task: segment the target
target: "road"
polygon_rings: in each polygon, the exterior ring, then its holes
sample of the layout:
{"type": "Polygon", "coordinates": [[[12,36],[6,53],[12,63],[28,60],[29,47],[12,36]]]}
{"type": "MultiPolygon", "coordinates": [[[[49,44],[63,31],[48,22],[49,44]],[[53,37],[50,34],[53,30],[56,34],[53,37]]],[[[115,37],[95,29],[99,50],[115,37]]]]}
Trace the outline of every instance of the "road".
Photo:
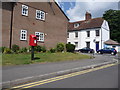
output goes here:
{"type": "Polygon", "coordinates": [[[26,85],[23,87],[30,88],[118,88],[118,66],[119,66],[120,69],[120,65],[112,65],[112,66],[105,67],[96,69],[96,70],[91,71],[87,72],[89,70],[85,71],[87,73],[72,75],[74,76],[67,76],[67,78],[65,78],[66,76],[64,75],[63,77],[59,76],[57,76],[63,78],[61,79],[56,78],[54,81],[52,78],[52,81],[48,80],[50,81],[46,80],[45,83],[40,81],[35,84],[29,85],[26,86],[26,85]],[[41,85],[39,84],[42,83],[41,85]]]}
{"type": "Polygon", "coordinates": [[[103,69],[92,72],[87,73],[82,75],[80,75],[73,77],[69,78],[59,81],[54,82],[47,84],[46,84],[39,86],[33,87],[36,88],[118,88],[118,66],[114,66],[110,67],[103,69]]]}

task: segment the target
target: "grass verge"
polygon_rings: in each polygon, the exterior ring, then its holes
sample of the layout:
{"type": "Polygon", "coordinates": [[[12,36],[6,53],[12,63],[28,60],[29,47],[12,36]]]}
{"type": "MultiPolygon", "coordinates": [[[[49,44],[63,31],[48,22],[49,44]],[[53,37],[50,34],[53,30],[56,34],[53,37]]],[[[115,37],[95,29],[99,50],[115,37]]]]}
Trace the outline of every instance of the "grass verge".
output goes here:
{"type": "Polygon", "coordinates": [[[81,54],[77,53],[70,53],[67,52],[63,53],[39,53],[35,54],[34,58],[35,56],[36,59],[35,60],[31,60],[31,54],[2,54],[2,64],[3,66],[10,65],[18,65],[29,64],[36,63],[51,62],[65,61],[72,60],[76,60],[87,59],[91,57],[91,56],[81,54]]]}

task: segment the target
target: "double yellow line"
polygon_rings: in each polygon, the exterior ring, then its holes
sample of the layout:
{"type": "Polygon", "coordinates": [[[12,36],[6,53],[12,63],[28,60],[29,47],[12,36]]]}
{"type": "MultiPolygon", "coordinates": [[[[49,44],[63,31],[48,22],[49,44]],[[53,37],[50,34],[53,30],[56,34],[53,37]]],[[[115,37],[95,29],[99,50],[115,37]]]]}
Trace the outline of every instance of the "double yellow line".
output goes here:
{"type": "Polygon", "coordinates": [[[18,86],[12,87],[12,89],[19,88],[29,88],[37,86],[48,83],[56,81],[61,80],[75,76],[87,73],[93,71],[94,71],[105,68],[115,65],[117,64],[110,64],[108,65],[107,65],[95,68],[82,71],[69,74],[65,75],[52,78],[48,79],[47,79],[40,81],[35,82],[22,85],[18,86]]]}

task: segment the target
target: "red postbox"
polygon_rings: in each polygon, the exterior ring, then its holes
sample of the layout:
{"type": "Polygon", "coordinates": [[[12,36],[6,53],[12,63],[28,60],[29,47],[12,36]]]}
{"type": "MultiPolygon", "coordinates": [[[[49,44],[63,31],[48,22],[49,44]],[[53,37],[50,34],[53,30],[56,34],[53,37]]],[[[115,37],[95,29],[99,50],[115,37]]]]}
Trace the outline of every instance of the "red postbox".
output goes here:
{"type": "Polygon", "coordinates": [[[29,45],[32,46],[37,46],[37,37],[34,35],[30,35],[29,41],[29,45]]]}

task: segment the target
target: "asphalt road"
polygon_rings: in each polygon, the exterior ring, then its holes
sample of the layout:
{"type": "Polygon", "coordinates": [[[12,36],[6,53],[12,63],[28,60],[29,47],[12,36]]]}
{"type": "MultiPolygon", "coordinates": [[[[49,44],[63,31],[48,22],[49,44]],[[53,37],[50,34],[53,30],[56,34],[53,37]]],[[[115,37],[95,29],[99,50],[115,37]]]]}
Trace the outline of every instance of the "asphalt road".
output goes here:
{"type": "Polygon", "coordinates": [[[119,80],[118,76],[120,75],[120,72],[118,72],[118,66],[120,69],[120,65],[117,65],[113,66],[102,69],[94,71],[84,74],[68,78],[56,81],[49,83],[44,84],[39,86],[35,86],[31,88],[118,88],[118,84],[119,86],[118,81],[119,81],[118,78],[119,80]]]}

